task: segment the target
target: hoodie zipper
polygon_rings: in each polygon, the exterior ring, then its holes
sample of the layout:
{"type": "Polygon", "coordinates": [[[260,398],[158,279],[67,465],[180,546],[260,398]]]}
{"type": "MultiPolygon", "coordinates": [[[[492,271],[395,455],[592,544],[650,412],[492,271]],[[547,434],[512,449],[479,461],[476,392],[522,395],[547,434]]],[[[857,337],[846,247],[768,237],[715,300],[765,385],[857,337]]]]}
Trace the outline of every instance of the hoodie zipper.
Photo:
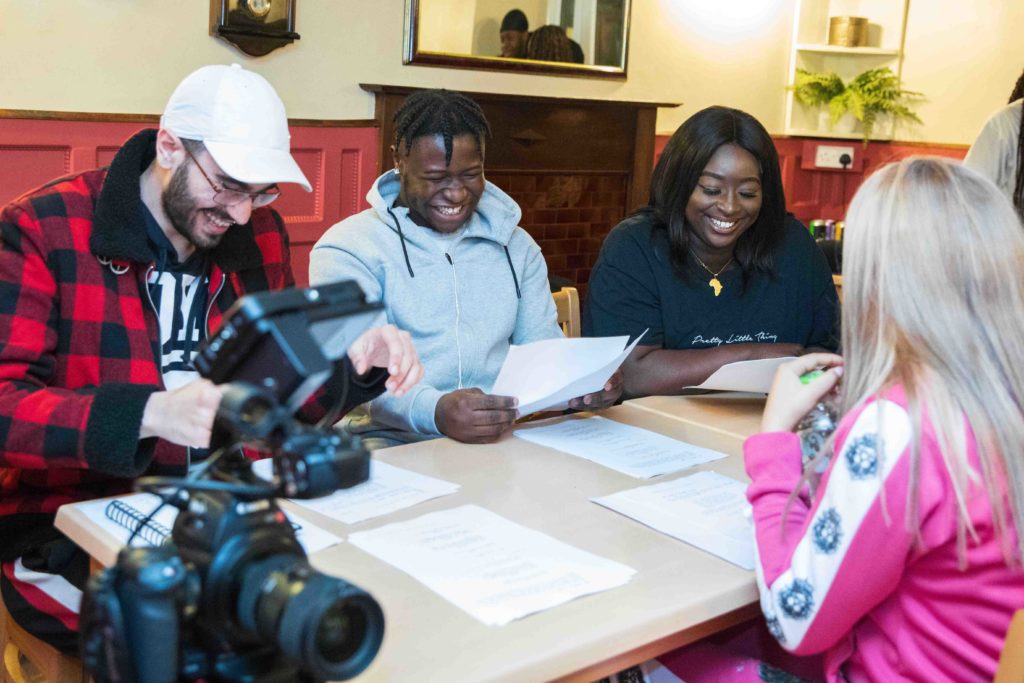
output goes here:
{"type": "Polygon", "coordinates": [[[451,267],[453,285],[455,301],[455,310],[456,314],[455,325],[455,335],[458,364],[458,389],[463,389],[463,377],[461,348],[460,327],[461,312],[459,298],[458,281],[453,259],[450,254],[446,251],[445,256],[451,267]]]}

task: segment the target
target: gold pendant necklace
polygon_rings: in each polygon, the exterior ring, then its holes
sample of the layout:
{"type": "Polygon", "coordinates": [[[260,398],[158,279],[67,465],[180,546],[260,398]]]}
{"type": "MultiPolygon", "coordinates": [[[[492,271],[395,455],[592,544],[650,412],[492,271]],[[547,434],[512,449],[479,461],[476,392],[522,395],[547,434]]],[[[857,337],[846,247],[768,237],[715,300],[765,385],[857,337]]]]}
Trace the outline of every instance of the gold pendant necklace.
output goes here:
{"type": "Polygon", "coordinates": [[[732,263],[733,259],[732,257],[716,272],[712,271],[692,250],[689,250],[691,254],[698,262],[711,276],[710,280],[708,282],[708,286],[712,288],[714,292],[714,296],[718,297],[723,289],[723,286],[717,276],[722,272],[732,263]]]}

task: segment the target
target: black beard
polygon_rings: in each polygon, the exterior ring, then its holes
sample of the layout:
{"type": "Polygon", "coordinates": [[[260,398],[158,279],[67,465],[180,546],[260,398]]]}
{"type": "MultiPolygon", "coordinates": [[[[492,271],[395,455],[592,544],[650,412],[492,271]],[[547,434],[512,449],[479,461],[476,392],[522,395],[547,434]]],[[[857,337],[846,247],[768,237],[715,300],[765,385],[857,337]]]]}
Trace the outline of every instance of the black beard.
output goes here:
{"type": "MultiPolygon", "coordinates": [[[[195,207],[195,203],[188,189],[188,173],[185,165],[181,165],[175,170],[167,187],[162,194],[161,201],[163,209],[175,231],[186,238],[191,245],[198,249],[209,249],[214,247],[220,242],[222,235],[215,235],[207,237],[198,236],[195,226],[199,211],[195,207]]],[[[230,221],[231,217],[217,210],[215,215],[220,219],[230,221]]]]}

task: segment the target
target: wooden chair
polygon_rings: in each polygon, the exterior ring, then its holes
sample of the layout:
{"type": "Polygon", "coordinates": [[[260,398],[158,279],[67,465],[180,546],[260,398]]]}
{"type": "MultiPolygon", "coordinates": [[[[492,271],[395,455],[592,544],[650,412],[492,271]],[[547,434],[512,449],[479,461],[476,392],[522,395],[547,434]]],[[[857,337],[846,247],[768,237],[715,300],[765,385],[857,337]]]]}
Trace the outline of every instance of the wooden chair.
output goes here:
{"type": "Polygon", "coordinates": [[[1011,621],[1004,644],[993,683],[1024,683],[1024,609],[1016,611],[1011,621]]]}
{"type": "Polygon", "coordinates": [[[15,622],[0,600],[0,636],[3,647],[3,666],[0,679],[3,683],[34,683],[39,680],[48,683],[85,683],[89,680],[79,660],[63,654],[54,648],[28,633],[15,622]]]}
{"type": "Polygon", "coordinates": [[[581,333],[581,320],[579,296],[578,291],[575,287],[567,286],[552,294],[554,299],[557,313],[557,319],[566,337],[579,337],[581,333]]]}

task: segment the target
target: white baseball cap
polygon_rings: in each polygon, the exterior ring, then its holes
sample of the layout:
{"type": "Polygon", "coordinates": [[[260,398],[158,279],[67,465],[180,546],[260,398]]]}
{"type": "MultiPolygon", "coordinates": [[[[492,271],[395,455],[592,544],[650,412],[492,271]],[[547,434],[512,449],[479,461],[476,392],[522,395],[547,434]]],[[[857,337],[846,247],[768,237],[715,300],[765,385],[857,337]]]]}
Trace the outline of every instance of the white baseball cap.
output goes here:
{"type": "Polygon", "coordinates": [[[161,127],[183,138],[202,141],[209,153],[225,173],[235,180],[248,184],[295,183],[311,191],[311,185],[290,153],[290,137],[284,105],[270,83],[261,76],[236,64],[204,66],[188,75],[177,87],[171,96],[161,119],[161,127]]]}

